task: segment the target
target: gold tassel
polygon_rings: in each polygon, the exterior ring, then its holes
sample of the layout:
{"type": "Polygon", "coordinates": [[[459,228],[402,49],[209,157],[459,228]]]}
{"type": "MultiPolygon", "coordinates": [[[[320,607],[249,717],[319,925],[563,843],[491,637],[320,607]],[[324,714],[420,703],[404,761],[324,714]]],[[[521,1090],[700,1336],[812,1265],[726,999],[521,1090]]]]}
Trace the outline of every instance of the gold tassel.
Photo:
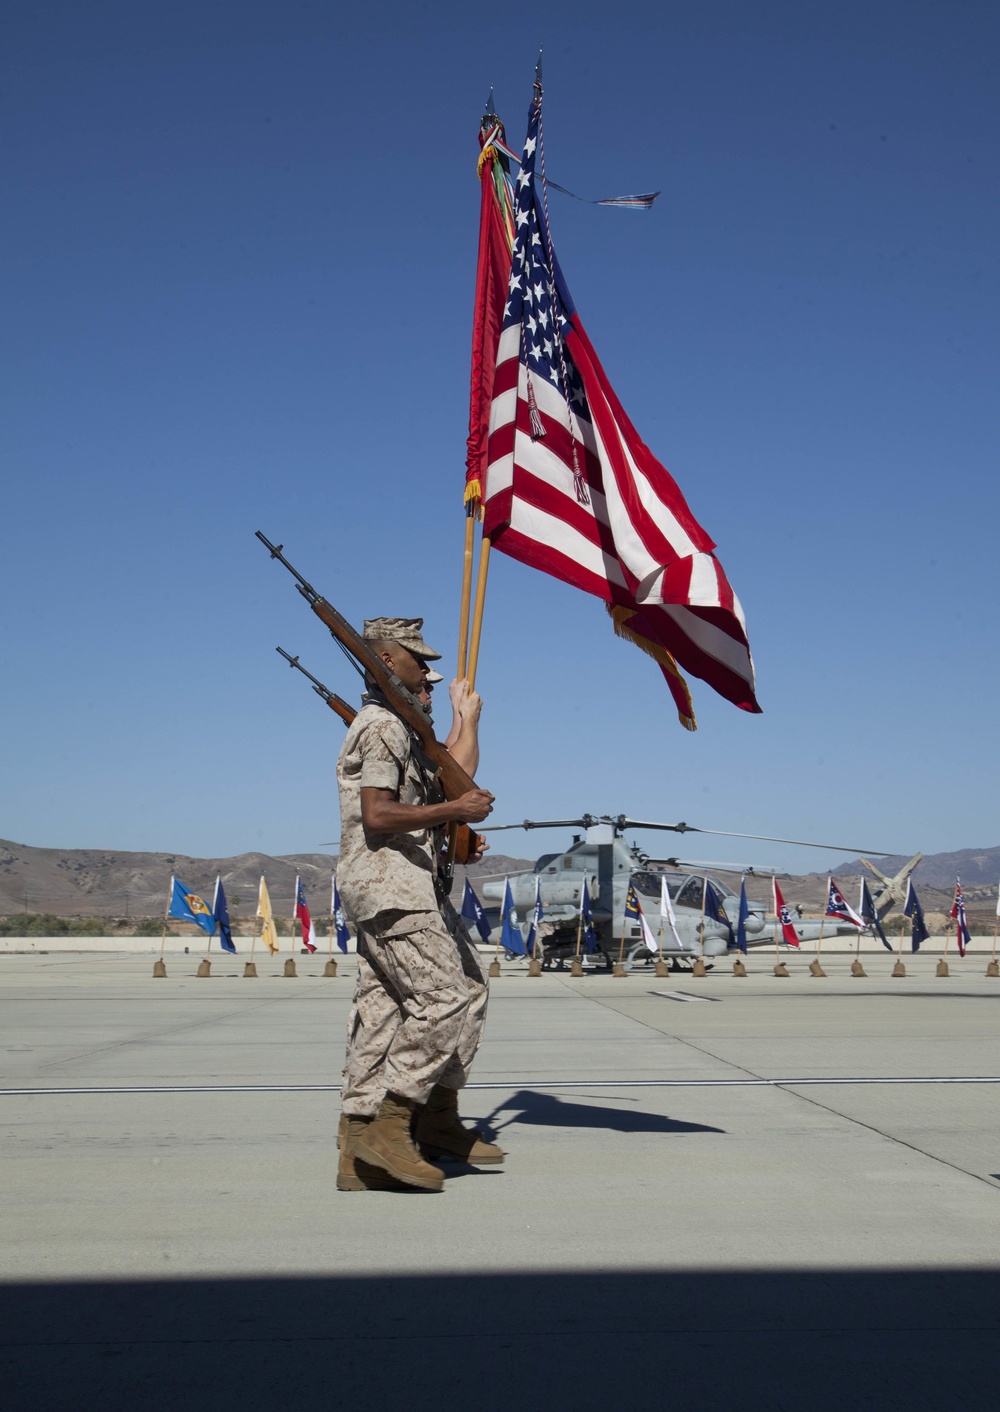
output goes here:
{"type": "Polygon", "coordinates": [[[489,161],[496,159],[497,155],[496,149],[491,145],[487,145],[482,150],[479,156],[477,164],[477,175],[481,181],[484,166],[489,161]]]}
{"type": "Polygon", "coordinates": [[[466,484],[463,501],[466,513],[481,521],[484,513],[482,498],[481,486],[478,476],[469,480],[466,484]]]}
{"type": "Polygon", "coordinates": [[[616,635],[633,643],[663,667],[681,688],[687,707],[686,711],[678,709],[678,718],[681,725],[689,731],[697,730],[690,690],[673,657],[666,649],[654,643],[627,626],[628,620],[634,616],[637,610],[617,605],[605,604],[612,619],[616,635]]]}

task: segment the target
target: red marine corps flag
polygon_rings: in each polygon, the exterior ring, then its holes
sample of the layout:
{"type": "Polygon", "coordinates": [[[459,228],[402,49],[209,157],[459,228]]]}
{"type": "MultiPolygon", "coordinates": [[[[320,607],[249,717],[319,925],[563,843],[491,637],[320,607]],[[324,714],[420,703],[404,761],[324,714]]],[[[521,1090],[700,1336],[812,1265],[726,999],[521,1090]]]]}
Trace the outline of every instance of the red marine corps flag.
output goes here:
{"type": "MultiPolygon", "coordinates": [[[[484,535],[498,550],[603,599],[619,635],[636,643],[659,663],[686,728],[696,728],[690,696],[679,667],[708,682],[719,694],[748,712],[760,712],[754,693],[754,673],[741,607],[714,552],[715,545],[694,517],[675,481],[640,439],[610,385],[576,311],[555,256],[548,224],[541,117],[542,87],[537,77],[520,171],[514,186],[514,243],[508,291],[493,369],[486,476],[484,535]]],[[[475,466],[470,437],[470,490],[475,466]]]]}

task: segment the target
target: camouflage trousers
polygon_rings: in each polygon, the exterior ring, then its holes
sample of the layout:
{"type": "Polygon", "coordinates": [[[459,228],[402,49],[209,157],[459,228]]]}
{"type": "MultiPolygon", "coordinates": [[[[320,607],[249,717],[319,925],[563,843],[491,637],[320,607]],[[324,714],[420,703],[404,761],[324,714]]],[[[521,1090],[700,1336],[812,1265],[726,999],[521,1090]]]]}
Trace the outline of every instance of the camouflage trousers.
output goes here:
{"type": "Polygon", "coordinates": [[[477,956],[455,911],[447,901],[442,913],[413,913],[413,921],[426,923],[400,936],[398,919],[388,930],[378,925],[385,913],[358,927],[358,977],[348,1022],[347,1055],[343,1076],[342,1107],[347,1116],[373,1116],[387,1091],[423,1103],[435,1084],[457,1089],[463,1087],[482,1038],[489,991],[477,956]]]}

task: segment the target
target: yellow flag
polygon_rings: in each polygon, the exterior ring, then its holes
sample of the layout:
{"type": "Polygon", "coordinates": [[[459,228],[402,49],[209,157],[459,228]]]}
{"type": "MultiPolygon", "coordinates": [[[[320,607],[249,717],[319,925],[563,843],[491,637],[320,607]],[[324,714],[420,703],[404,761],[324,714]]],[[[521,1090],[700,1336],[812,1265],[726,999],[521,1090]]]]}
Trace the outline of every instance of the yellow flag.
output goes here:
{"type": "Polygon", "coordinates": [[[265,879],[262,873],[260,884],[257,912],[257,917],[261,919],[261,937],[272,955],[279,951],[278,938],[272,912],[271,905],[265,879]]]}

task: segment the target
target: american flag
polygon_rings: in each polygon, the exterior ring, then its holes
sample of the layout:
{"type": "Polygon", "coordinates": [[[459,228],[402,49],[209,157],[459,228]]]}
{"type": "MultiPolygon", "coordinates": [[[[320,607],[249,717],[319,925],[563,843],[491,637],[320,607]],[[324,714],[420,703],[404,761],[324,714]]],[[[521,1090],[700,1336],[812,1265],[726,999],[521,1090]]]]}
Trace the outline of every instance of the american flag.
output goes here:
{"type": "Polygon", "coordinates": [[[967,919],[963,893],[961,887],[960,880],[957,880],[953,905],[950,914],[951,919],[956,922],[956,939],[960,955],[964,956],[970,941],[970,934],[967,919]]]}
{"type": "Polygon", "coordinates": [[[748,712],[759,712],[742,609],[714,553],[715,544],[697,522],[672,477],[639,438],[610,385],[583,328],[552,249],[544,197],[544,163],[536,186],[535,162],[541,151],[541,83],[536,82],[520,173],[515,185],[515,239],[508,296],[497,351],[489,424],[484,531],[498,550],[605,600],[618,634],[635,642],[659,662],[685,725],[695,728],[690,696],[678,666],[709,683],[722,696],[748,712]]]}

